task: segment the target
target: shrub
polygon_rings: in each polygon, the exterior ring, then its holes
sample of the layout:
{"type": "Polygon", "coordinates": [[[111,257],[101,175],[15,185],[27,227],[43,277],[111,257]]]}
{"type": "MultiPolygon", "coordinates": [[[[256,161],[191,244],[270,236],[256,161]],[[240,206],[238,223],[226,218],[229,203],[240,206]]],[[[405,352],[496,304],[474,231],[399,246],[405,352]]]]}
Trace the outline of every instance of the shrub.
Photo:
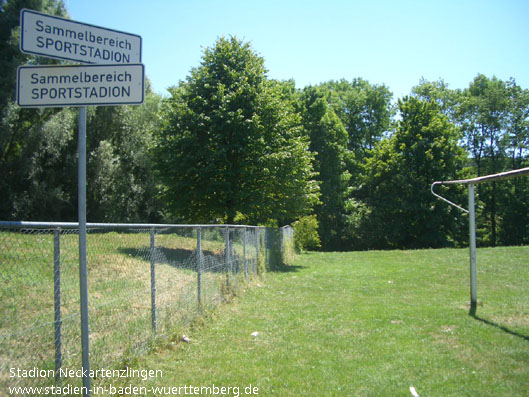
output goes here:
{"type": "Polygon", "coordinates": [[[316,249],[321,247],[320,238],[318,232],[318,223],[317,219],[315,215],[309,215],[301,218],[293,224],[294,232],[294,242],[295,248],[297,252],[301,252],[305,250],[311,250],[316,249]]]}

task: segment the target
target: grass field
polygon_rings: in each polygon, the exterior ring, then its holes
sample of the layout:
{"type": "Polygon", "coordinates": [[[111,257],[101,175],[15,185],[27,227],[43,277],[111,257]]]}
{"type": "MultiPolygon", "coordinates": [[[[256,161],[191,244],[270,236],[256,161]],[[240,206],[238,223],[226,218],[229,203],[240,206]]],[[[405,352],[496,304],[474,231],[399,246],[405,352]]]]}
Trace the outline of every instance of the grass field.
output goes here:
{"type": "Polygon", "coordinates": [[[145,381],[135,378],[124,381],[139,386],[239,386],[241,396],[245,386],[257,387],[261,396],[410,396],[411,385],[422,396],[529,396],[529,247],[478,249],[478,308],[475,316],[469,316],[468,250],[436,250],[344,253],[309,253],[298,256],[292,265],[281,272],[269,273],[261,286],[250,289],[234,302],[221,307],[206,325],[183,330],[191,339],[191,343],[168,342],[133,362],[134,368],[161,369],[164,376],[145,381]]]}

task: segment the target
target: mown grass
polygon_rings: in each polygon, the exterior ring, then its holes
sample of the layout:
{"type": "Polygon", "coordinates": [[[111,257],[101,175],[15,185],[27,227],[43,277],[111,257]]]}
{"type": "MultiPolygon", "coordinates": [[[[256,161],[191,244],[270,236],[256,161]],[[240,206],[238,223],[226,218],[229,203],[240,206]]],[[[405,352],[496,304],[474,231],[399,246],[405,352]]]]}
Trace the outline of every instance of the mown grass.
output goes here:
{"type": "Polygon", "coordinates": [[[243,387],[251,384],[259,388],[259,396],[410,396],[410,385],[422,396],[526,396],[529,391],[529,247],[482,249],[478,249],[478,308],[475,316],[469,315],[468,250],[437,250],[342,253],[310,253],[298,256],[288,271],[268,274],[265,285],[248,290],[242,299],[221,308],[208,326],[186,329],[192,343],[164,344],[154,351],[137,359],[135,368],[162,369],[164,377],[149,380],[129,379],[125,382],[143,386],[223,385],[243,387]]]}

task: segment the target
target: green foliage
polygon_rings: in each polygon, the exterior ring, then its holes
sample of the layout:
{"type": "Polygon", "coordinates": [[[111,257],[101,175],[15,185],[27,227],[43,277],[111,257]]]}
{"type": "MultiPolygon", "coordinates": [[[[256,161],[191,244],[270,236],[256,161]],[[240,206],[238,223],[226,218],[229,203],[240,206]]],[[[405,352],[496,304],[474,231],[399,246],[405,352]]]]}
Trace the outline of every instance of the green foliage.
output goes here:
{"type": "MultiPolygon", "coordinates": [[[[500,223],[498,233],[498,240],[501,245],[529,245],[529,210],[529,184],[526,177],[523,178],[517,178],[510,181],[504,181],[503,189],[505,192],[505,202],[499,209],[500,223]]],[[[529,167],[529,162],[524,165],[529,167]]]]}
{"type": "MultiPolygon", "coordinates": [[[[7,113],[1,121],[0,147],[4,155],[0,160],[3,176],[0,180],[0,187],[3,193],[0,200],[0,219],[35,219],[43,221],[76,220],[77,195],[77,113],[76,109],[44,110],[21,109],[11,103],[7,108],[7,113]]],[[[154,133],[157,128],[157,108],[160,102],[160,96],[148,92],[145,104],[139,107],[104,108],[89,109],[87,127],[87,197],[88,217],[90,221],[157,221],[160,217],[161,208],[157,201],[158,192],[151,153],[154,133]]]]}
{"type": "MultiPolygon", "coordinates": [[[[365,164],[365,171],[360,192],[366,205],[370,208],[370,217],[365,220],[364,226],[371,241],[366,240],[367,248],[417,248],[447,246],[457,236],[458,228],[454,221],[458,215],[453,209],[437,199],[430,193],[429,188],[433,181],[456,179],[465,158],[465,152],[458,146],[459,132],[439,110],[436,104],[408,96],[399,102],[399,109],[401,117],[394,135],[378,144],[365,164]]],[[[460,192],[456,187],[450,194],[461,199],[460,192]]]]}
{"type": "Polygon", "coordinates": [[[365,213],[357,211],[355,203],[365,207],[357,193],[358,187],[362,185],[363,165],[370,154],[370,150],[391,130],[391,118],[394,112],[391,102],[392,93],[384,86],[372,85],[361,79],[355,79],[350,82],[343,80],[324,83],[317,87],[309,87],[304,90],[302,96],[304,123],[307,133],[311,138],[311,149],[316,153],[315,168],[319,175],[321,194],[321,204],[315,206],[314,211],[318,218],[323,250],[348,250],[354,247],[359,247],[357,230],[365,213]]]}
{"type": "MultiPolygon", "coordinates": [[[[0,3],[0,91],[2,94],[0,97],[0,118],[4,115],[9,102],[13,101],[15,96],[15,91],[16,71],[18,66],[25,63],[30,60],[41,62],[45,61],[41,58],[27,55],[22,53],[19,48],[20,29],[19,24],[20,10],[26,8],[44,12],[52,15],[63,16],[67,14],[62,0],[2,0],[0,3]]],[[[48,60],[47,63],[56,63],[52,60],[48,60]]]]}
{"type": "MultiPolygon", "coordinates": [[[[494,77],[490,78],[479,74],[461,95],[456,117],[464,133],[464,144],[470,153],[476,176],[482,176],[520,167],[527,159],[528,138],[527,127],[529,120],[529,90],[523,90],[512,80],[505,82],[494,77]]],[[[527,188],[527,177],[520,181],[523,186],[514,193],[512,184],[495,182],[478,185],[478,228],[484,231],[478,238],[481,244],[494,246],[498,243],[500,230],[511,227],[509,223],[513,220],[512,230],[523,231],[527,226],[527,218],[512,216],[516,213],[527,213],[527,188]],[[503,206],[508,206],[506,223],[501,216],[505,211],[503,206]],[[514,200],[512,196],[522,195],[514,200]]]]}
{"type": "Polygon", "coordinates": [[[296,217],[308,212],[317,198],[317,185],[314,180],[307,138],[302,137],[299,115],[295,113],[287,85],[266,79],[263,59],[255,54],[248,43],[244,43],[235,38],[220,38],[213,47],[206,49],[200,67],[193,69],[187,80],[172,90],[163,115],[164,123],[156,151],[159,172],[164,182],[164,197],[175,219],[194,222],[209,222],[217,220],[229,223],[242,216],[250,223],[268,223],[274,219],[283,224],[296,217]]]}
{"type": "MultiPolygon", "coordinates": [[[[53,109],[21,109],[14,104],[15,68],[26,61],[35,64],[58,63],[49,59],[24,55],[18,50],[20,8],[29,8],[54,15],[67,16],[63,2],[55,0],[25,1],[7,1],[1,3],[0,24],[0,87],[5,94],[0,100],[0,168],[2,176],[0,180],[0,219],[26,219],[48,221],[75,220],[77,216],[77,163],[76,159],[77,113],[73,108],[53,109]]],[[[160,97],[152,93],[147,82],[146,102],[143,106],[106,107],[90,108],[88,113],[87,154],[88,159],[87,192],[88,220],[93,221],[154,221],[160,219],[161,208],[157,201],[157,187],[152,158],[153,136],[157,128],[160,97]]]]}
{"type": "Polygon", "coordinates": [[[348,147],[357,158],[363,158],[366,154],[390,129],[391,121],[394,111],[391,102],[392,94],[385,85],[373,85],[359,77],[350,82],[343,80],[337,82],[333,81],[322,84],[322,88],[328,92],[328,101],[342,122],[349,136],[348,147]]]}
{"type": "Polygon", "coordinates": [[[22,218],[47,219],[63,215],[71,210],[70,199],[69,179],[61,169],[48,176],[47,167],[59,167],[59,162],[68,163],[71,159],[62,157],[70,140],[68,130],[72,121],[68,110],[60,112],[56,109],[20,109],[14,104],[16,73],[17,66],[29,61],[33,63],[45,62],[52,63],[56,62],[22,54],[19,48],[20,29],[18,22],[21,8],[29,8],[55,15],[65,16],[65,11],[63,1],[51,0],[27,0],[21,1],[10,0],[0,2],[0,93],[0,170],[0,192],[0,219],[18,219],[22,218]],[[44,213],[46,217],[40,217],[44,213]]]}
{"type": "Polygon", "coordinates": [[[344,206],[349,187],[350,174],[347,169],[347,158],[349,154],[347,147],[348,135],[340,120],[328,105],[322,89],[314,88],[309,88],[303,91],[302,102],[304,106],[303,117],[305,129],[310,139],[310,149],[315,155],[314,166],[320,186],[321,197],[320,202],[315,207],[315,213],[319,223],[323,250],[334,250],[342,248],[344,221],[344,206]]]}
{"type": "Polygon", "coordinates": [[[318,221],[315,215],[311,215],[309,216],[305,216],[293,223],[294,233],[294,244],[296,252],[302,252],[306,250],[313,250],[317,249],[321,247],[320,238],[318,232],[318,221]]]}
{"type": "Polygon", "coordinates": [[[10,102],[0,123],[0,167],[2,174],[0,181],[1,196],[0,201],[0,217],[4,219],[31,219],[50,220],[65,219],[74,209],[70,202],[74,189],[75,176],[69,173],[70,169],[75,163],[74,151],[75,147],[73,128],[75,128],[75,113],[68,109],[58,112],[54,110],[36,110],[21,109],[10,102]]]}
{"type": "Polygon", "coordinates": [[[153,149],[155,145],[155,135],[159,128],[159,120],[158,116],[162,102],[161,97],[147,89],[145,102],[142,106],[100,107],[90,112],[87,129],[92,136],[88,145],[88,174],[89,178],[88,195],[89,218],[93,220],[113,222],[117,220],[125,222],[159,221],[163,210],[158,200],[158,189],[154,166],[153,149]]]}

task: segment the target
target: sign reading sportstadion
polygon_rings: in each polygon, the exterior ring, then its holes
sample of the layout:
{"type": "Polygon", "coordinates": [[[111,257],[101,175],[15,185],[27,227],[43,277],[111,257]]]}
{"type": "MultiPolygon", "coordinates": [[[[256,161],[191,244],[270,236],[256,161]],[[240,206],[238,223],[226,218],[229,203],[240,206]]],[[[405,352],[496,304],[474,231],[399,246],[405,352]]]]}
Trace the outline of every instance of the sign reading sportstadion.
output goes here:
{"type": "Polygon", "coordinates": [[[62,107],[69,106],[141,104],[144,100],[144,64],[125,64],[123,65],[40,66],[19,66],[17,76],[17,104],[22,107],[62,107]]]}
{"type": "Polygon", "coordinates": [[[20,14],[21,30],[20,48],[22,52],[56,58],[82,62],[86,63],[105,64],[141,63],[142,40],[140,36],[78,22],[37,12],[29,9],[22,9],[20,14]]]}

